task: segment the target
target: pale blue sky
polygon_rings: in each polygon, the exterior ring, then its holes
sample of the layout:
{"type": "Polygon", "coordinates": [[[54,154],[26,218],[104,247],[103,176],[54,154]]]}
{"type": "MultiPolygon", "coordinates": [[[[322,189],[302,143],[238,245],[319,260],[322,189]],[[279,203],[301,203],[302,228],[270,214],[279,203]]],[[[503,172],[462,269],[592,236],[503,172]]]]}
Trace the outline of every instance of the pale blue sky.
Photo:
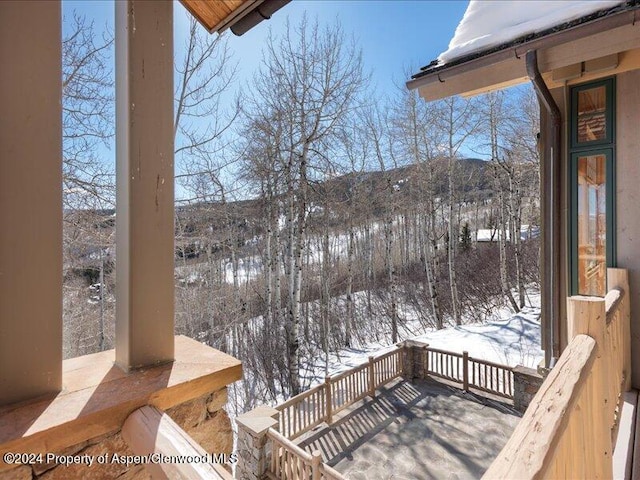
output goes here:
{"type": "MultiPolygon", "coordinates": [[[[294,0],[269,19],[261,23],[241,37],[229,34],[229,47],[239,65],[237,87],[246,87],[260,64],[261,48],[270,30],[276,35],[284,29],[287,17],[292,24],[297,24],[305,12],[310,19],[317,18],[320,24],[333,23],[336,19],[341,23],[347,37],[353,36],[357,44],[362,50],[365,70],[371,74],[371,84],[376,90],[376,95],[393,97],[408,78],[406,72],[416,73],[419,67],[427,64],[445,50],[468,4],[465,0],[294,0]]],[[[73,11],[94,21],[98,30],[106,27],[113,32],[114,18],[114,2],[110,0],[63,0],[63,14],[67,20],[73,17],[73,11]]],[[[180,3],[174,2],[174,47],[177,55],[181,56],[188,33],[189,14],[180,3]]],[[[110,149],[100,148],[99,154],[106,164],[115,165],[115,151],[113,140],[110,149]]],[[[176,196],[180,198],[184,192],[177,185],[176,196]]]]}
{"type": "MultiPolygon", "coordinates": [[[[458,23],[462,17],[468,2],[464,0],[293,0],[269,20],[261,23],[242,37],[231,36],[229,44],[241,66],[241,80],[248,79],[260,62],[260,49],[270,29],[277,33],[283,29],[287,16],[294,25],[306,11],[310,18],[317,17],[321,23],[332,22],[337,18],[341,22],[346,33],[354,36],[362,49],[366,67],[372,74],[372,81],[383,91],[387,91],[405,80],[403,73],[408,67],[413,71],[429,62],[446,49],[458,23]]],[[[108,24],[113,29],[113,1],[90,1],[70,0],[63,2],[63,13],[68,16],[75,10],[79,13],[95,20],[98,25],[108,24]]],[[[175,50],[181,49],[187,32],[188,14],[182,5],[175,1],[175,50]]]]}

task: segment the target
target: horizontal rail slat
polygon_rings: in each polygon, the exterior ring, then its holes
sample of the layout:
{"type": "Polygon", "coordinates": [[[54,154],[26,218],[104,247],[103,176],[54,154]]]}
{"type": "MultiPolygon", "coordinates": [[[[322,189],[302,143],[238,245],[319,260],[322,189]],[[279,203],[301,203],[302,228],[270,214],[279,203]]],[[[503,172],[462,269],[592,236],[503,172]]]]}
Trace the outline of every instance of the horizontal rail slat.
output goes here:
{"type": "Polygon", "coordinates": [[[299,457],[305,462],[311,464],[312,458],[311,454],[310,454],[299,447],[288,439],[272,428],[270,428],[267,433],[267,435],[272,441],[299,457]]]}
{"type": "Polygon", "coordinates": [[[442,354],[449,356],[461,358],[463,357],[463,355],[455,352],[452,352],[435,348],[430,347],[426,347],[428,351],[442,354]]]}
{"type": "Polygon", "coordinates": [[[482,359],[478,359],[473,357],[469,357],[469,360],[480,364],[484,364],[501,369],[512,371],[513,367],[497,363],[482,359]]]}
{"type": "Polygon", "coordinates": [[[342,372],[336,376],[330,377],[332,381],[333,382],[337,382],[345,378],[350,375],[358,373],[363,370],[365,370],[368,366],[368,364],[364,364],[349,370],[342,372]]]}
{"type": "Polygon", "coordinates": [[[281,411],[290,406],[298,403],[304,399],[323,389],[325,387],[322,385],[318,385],[313,387],[308,390],[297,395],[291,398],[283,403],[276,406],[275,409],[279,410],[281,411]]]}

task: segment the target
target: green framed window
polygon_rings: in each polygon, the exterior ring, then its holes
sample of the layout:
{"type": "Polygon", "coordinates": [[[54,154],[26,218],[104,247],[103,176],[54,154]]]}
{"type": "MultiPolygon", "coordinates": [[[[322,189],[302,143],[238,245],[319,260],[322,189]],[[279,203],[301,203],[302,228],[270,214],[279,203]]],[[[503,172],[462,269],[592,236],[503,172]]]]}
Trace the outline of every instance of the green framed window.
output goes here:
{"type": "Polygon", "coordinates": [[[577,149],[603,145],[610,145],[614,143],[614,78],[601,81],[589,83],[572,88],[571,96],[572,112],[571,145],[572,149],[577,149]]]}
{"type": "Polygon", "coordinates": [[[571,294],[580,295],[605,296],[606,292],[606,268],[615,264],[615,171],[614,79],[608,79],[574,87],[571,92],[571,115],[570,188],[571,195],[570,210],[570,248],[571,294]]]}

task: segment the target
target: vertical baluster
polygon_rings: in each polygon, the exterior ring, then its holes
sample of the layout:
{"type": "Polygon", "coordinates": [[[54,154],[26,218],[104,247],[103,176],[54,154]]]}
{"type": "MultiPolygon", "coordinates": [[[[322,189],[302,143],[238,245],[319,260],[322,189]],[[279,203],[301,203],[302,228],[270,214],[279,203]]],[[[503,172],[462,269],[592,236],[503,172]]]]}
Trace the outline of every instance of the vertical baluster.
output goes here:
{"type": "Polygon", "coordinates": [[[484,388],[487,388],[487,380],[488,376],[487,371],[487,365],[485,362],[484,367],[484,388]]]}
{"type": "Polygon", "coordinates": [[[287,430],[287,436],[290,437],[291,435],[291,407],[287,407],[286,412],[287,422],[286,432],[287,430]]]}

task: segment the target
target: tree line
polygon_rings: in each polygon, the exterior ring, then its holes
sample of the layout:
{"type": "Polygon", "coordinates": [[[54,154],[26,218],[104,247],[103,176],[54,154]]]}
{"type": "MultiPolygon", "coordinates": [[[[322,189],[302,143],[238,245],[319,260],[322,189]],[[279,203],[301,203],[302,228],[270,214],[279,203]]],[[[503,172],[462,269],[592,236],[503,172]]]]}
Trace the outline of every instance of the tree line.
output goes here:
{"type": "MultiPolygon", "coordinates": [[[[245,366],[244,397],[250,400],[297,394],[309,385],[306,371],[315,359],[374,340],[397,342],[419,328],[440,328],[483,319],[506,302],[516,312],[525,305],[527,290],[538,279],[538,247],[536,239],[522,240],[523,225],[539,225],[539,173],[536,139],[538,117],[535,96],[526,88],[468,99],[454,98],[428,103],[403,87],[383,96],[371,88],[360,50],[338,23],[323,25],[306,18],[267,39],[261,64],[244,93],[229,102],[236,66],[223,37],[209,37],[193,21],[182,58],[176,60],[175,128],[177,181],[186,194],[176,209],[176,330],[240,357],[245,366]],[[481,246],[472,239],[478,229],[491,229],[494,241],[481,246]],[[465,158],[471,151],[484,160],[465,158]]],[[[110,176],[91,173],[106,168],[93,157],[76,153],[64,158],[72,188],[66,189],[65,262],[65,355],[72,356],[113,346],[113,232],[110,176]],[[71,168],[79,157],[94,169],[71,168]]],[[[79,38],[86,34],[93,42],[80,42],[90,59],[87,76],[98,69],[111,40],[107,38],[98,45],[82,19],[77,19],[79,38]]],[[[86,132],[87,138],[106,139],[113,135],[109,121],[101,122],[102,137],[86,132]]],[[[95,110],[98,122],[110,114],[95,110]]],[[[71,139],[80,134],[64,125],[71,139]]],[[[83,147],[95,155],[95,142],[83,147]]],[[[103,103],[109,91],[99,89],[103,103]]],[[[82,49],[65,60],[82,56],[82,49]]],[[[74,109],[72,97],[64,104],[74,109]]]]}

